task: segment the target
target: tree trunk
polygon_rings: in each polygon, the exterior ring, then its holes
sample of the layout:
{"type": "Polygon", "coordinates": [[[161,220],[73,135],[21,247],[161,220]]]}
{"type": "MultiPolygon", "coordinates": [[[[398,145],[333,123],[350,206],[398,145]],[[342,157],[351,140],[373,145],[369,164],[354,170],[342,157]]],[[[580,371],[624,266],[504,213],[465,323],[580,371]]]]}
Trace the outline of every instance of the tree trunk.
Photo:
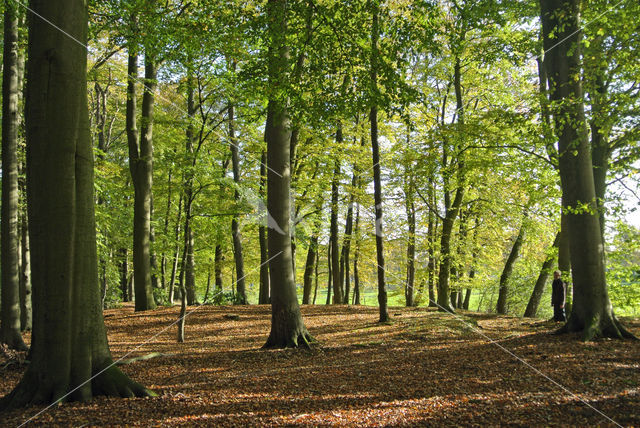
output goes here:
{"type": "Polygon", "coordinates": [[[327,289],[326,305],[331,304],[332,288],[333,273],[332,270],[333,266],[332,265],[332,250],[331,239],[327,246],[327,268],[328,272],[327,289]]]}
{"type": "MultiPolygon", "coordinates": [[[[465,192],[464,173],[464,163],[463,154],[459,153],[457,161],[457,170],[458,176],[454,201],[450,204],[445,201],[445,217],[443,221],[440,245],[441,259],[440,269],[438,277],[438,294],[437,298],[439,310],[444,311],[453,312],[453,308],[450,302],[449,278],[451,266],[451,236],[453,231],[454,223],[459,213],[465,192]]],[[[464,112],[462,100],[461,73],[460,59],[456,58],[454,69],[454,86],[456,97],[456,105],[458,132],[457,138],[461,139],[464,125],[464,112]]],[[[446,158],[446,149],[443,153],[443,165],[447,165],[446,158]]],[[[449,194],[449,190],[445,188],[445,197],[449,194]]]]}
{"type": "Polygon", "coordinates": [[[405,196],[405,207],[407,216],[408,228],[407,255],[405,301],[407,308],[415,305],[414,299],[415,269],[415,240],[416,224],[415,205],[413,199],[412,190],[409,190],[405,196]]]}
{"type": "Polygon", "coordinates": [[[34,314],[31,354],[31,361],[21,381],[9,395],[2,399],[0,408],[14,408],[30,404],[77,400],[85,401],[97,395],[127,396],[147,396],[153,393],[124,375],[112,362],[102,315],[98,282],[93,183],[93,151],[90,135],[87,101],[86,66],[87,51],[82,45],[87,44],[87,11],[85,2],[69,1],[31,1],[30,6],[37,15],[43,18],[30,20],[26,109],[27,133],[27,191],[31,237],[34,314]],[[67,34],[73,34],[75,39],[68,38],[67,34]]]}
{"type": "MultiPolygon", "coordinates": [[[[269,266],[268,261],[267,228],[261,224],[259,228],[260,264],[260,276],[259,299],[259,304],[270,304],[270,299],[269,266]]],[[[266,187],[266,161],[267,163],[266,151],[263,151],[261,156],[260,169],[260,182],[259,193],[261,198],[264,198],[266,187]]]]}
{"type": "Polygon", "coordinates": [[[13,2],[5,1],[4,20],[3,80],[2,89],[2,179],[1,224],[1,297],[0,341],[13,349],[26,350],[27,348],[21,336],[19,246],[20,240],[18,224],[18,205],[19,201],[17,145],[19,121],[18,102],[19,98],[18,45],[18,25],[17,6],[13,2]]]}
{"type": "Polygon", "coordinates": [[[555,237],[553,244],[544,261],[530,298],[524,313],[523,317],[536,317],[537,312],[545,286],[549,276],[549,273],[553,271],[554,262],[557,260],[557,249],[559,245],[561,237],[561,232],[558,232],[555,237]]]}
{"type": "Polygon", "coordinates": [[[340,258],[340,275],[341,281],[344,285],[344,296],[343,303],[348,305],[351,292],[350,269],[350,253],[353,228],[353,209],[355,197],[355,190],[358,183],[357,165],[353,164],[354,171],[351,184],[352,190],[349,199],[349,203],[346,216],[344,238],[340,258]]]}
{"type": "Polygon", "coordinates": [[[121,248],[119,251],[120,256],[119,273],[120,276],[119,281],[119,286],[121,291],[122,297],[122,302],[128,302],[132,300],[128,293],[128,280],[129,276],[128,267],[128,248],[121,248]]]}
{"type": "Polygon", "coordinates": [[[520,228],[509,255],[505,263],[499,282],[499,294],[497,302],[496,312],[499,314],[507,314],[507,301],[509,292],[508,285],[513,268],[513,267],[519,256],[520,249],[523,241],[526,217],[520,227],[520,228]]]}
{"type": "Polygon", "coordinates": [[[384,244],[383,225],[382,194],[381,172],[378,135],[378,108],[376,99],[379,93],[378,83],[378,59],[379,54],[378,50],[379,30],[379,0],[373,0],[371,35],[371,68],[370,72],[372,105],[369,113],[373,167],[375,218],[376,250],[377,254],[378,299],[379,307],[379,322],[385,322],[389,321],[387,302],[387,295],[385,279],[384,244]]]}
{"type": "Polygon", "coordinates": [[[354,265],[353,269],[354,275],[354,298],[353,305],[360,305],[361,289],[360,285],[359,270],[358,266],[360,251],[359,226],[360,218],[360,206],[358,205],[356,212],[355,228],[354,231],[356,239],[355,243],[354,260],[354,265]]]}
{"type": "MultiPolygon", "coordinates": [[[[248,304],[245,286],[244,262],[242,248],[242,237],[239,226],[239,215],[234,213],[231,226],[234,250],[234,256],[237,275],[237,296],[236,303],[244,305],[248,304]]],[[[240,201],[240,193],[238,189],[240,185],[240,169],[239,150],[235,136],[234,109],[234,105],[228,106],[228,115],[229,125],[228,123],[230,146],[232,163],[233,177],[236,187],[234,194],[234,199],[237,206],[240,201]]]]}
{"type": "Polygon", "coordinates": [[[544,37],[544,46],[547,53],[551,99],[555,103],[553,112],[556,133],[559,138],[559,167],[562,186],[562,202],[568,218],[568,229],[574,291],[574,304],[568,321],[560,332],[582,331],[584,341],[599,336],[618,337],[632,336],[615,318],[606,287],[603,245],[596,201],[592,164],[587,138],[581,81],[580,39],[581,35],[579,19],[580,0],[569,0],[558,2],[551,0],[541,0],[541,18],[544,37]]]}
{"type": "MultiPolygon", "coordinates": [[[[331,208],[330,231],[331,253],[332,276],[333,292],[333,304],[343,304],[342,284],[340,280],[339,257],[338,222],[339,185],[340,163],[338,159],[335,159],[334,168],[331,190],[331,208]]],[[[342,131],[339,126],[336,141],[342,142],[342,131]]]]}
{"type": "Polygon", "coordinates": [[[184,175],[184,192],[185,196],[184,211],[185,216],[184,227],[183,255],[182,259],[180,276],[181,304],[186,298],[186,304],[193,305],[197,303],[196,293],[195,274],[194,245],[194,236],[192,228],[192,207],[194,198],[193,187],[194,172],[197,159],[197,155],[194,150],[194,145],[195,135],[193,123],[196,112],[196,108],[194,100],[194,79],[189,60],[188,62],[187,81],[187,108],[188,122],[186,130],[186,136],[185,153],[189,163],[189,167],[184,175]]]}
{"type": "Polygon", "coordinates": [[[434,208],[435,206],[435,186],[433,177],[429,177],[428,196],[430,203],[428,218],[428,280],[427,278],[428,283],[429,307],[437,307],[435,289],[436,265],[435,249],[436,243],[436,231],[438,226],[435,222],[434,208]]]}
{"type": "Polygon", "coordinates": [[[222,252],[222,248],[219,243],[215,248],[214,262],[214,266],[215,288],[217,293],[221,293],[223,288],[222,267],[222,263],[223,259],[222,252]]]}
{"type": "Polygon", "coordinates": [[[303,295],[302,304],[309,304],[310,302],[314,268],[315,261],[317,257],[318,241],[318,234],[313,234],[310,239],[308,251],[305,266],[303,288],[303,295]]]}
{"type": "Polygon", "coordinates": [[[127,135],[129,151],[129,166],[134,187],[133,259],[135,298],[135,311],[141,311],[156,308],[151,283],[150,246],[151,199],[152,175],[152,156],[151,135],[152,129],[150,121],[152,117],[153,105],[153,92],[155,88],[155,66],[149,57],[145,58],[145,88],[143,97],[142,116],[142,130],[139,143],[136,119],[136,88],[138,56],[132,41],[130,41],[128,64],[128,77],[126,119],[127,135]]]}
{"type": "Polygon", "coordinates": [[[303,322],[298,302],[292,265],[292,257],[290,223],[290,180],[291,176],[290,163],[290,147],[289,120],[286,97],[288,75],[289,50],[287,44],[287,5],[285,0],[268,0],[266,9],[269,40],[268,72],[271,94],[268,105],[268,114],[271,119],[267,121],[266,129],[267,149],[267,207],[275,225],[268,230],[268,250],[270,258],[270,273],[272,312],[271,323],[271,331],[264,347],[273,348],[308,346],[312,339],[303,322]]]}
{"type": "Polygon", "coordinates": [[[22,261],[21,266],[20,291],[20,306],[21,328],[22,331],[30,331],[32,328],[32,296],[31,273],[31,266],[30,243],[28,233],[28,221],[26,211],[22,213],[21,220],[22,225],[21,230],[21,250],[22,248],[21,257],[22,261]]]}

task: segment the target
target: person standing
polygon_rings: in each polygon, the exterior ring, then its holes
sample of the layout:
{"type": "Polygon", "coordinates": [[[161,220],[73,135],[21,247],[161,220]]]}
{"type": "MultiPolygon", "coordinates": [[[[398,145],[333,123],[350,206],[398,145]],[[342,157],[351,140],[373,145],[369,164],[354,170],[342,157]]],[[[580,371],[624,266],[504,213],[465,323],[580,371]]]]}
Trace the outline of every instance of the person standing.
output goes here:
{"type": "Polygon", "coordinates": [[[561,277],[561,272],[557,270],[554,273],[554,279],[552,285],[552,298],[551,303],[554,308],[554,321],[566,321],[565,310],[565,285],[561,277]]]}

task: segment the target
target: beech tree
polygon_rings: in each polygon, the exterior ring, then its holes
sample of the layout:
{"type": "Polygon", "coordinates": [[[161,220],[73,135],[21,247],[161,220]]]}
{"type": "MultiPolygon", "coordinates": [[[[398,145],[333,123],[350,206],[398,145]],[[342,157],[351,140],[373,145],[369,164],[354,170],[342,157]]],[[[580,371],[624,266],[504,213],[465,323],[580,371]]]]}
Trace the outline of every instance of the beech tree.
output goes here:
{"type": "Polygon", "coordinates": [[[0,408],[11,408],[36,403],[51,403],[70,400],[87,400],[99,394],[125,397],[154,395],[150,391],[127,377],[112,362],[102,315],[98,281],[93,179],[93,156],[88,119],[86,71],[87,12],[85,2],[74,0],[57,1],[36,0],[29,3],[34,15],[29,21],[29,33],[26,100],[27,148],[27,192],[31,237],[33,292],[34,305],[31,361],[20,383],[0,403],[0,408]]]}
{"type": "Polygon", "coordinates": [[[264,348],[275,348],[307,346],[312,339],[303,322],[297,297],[292,264],[292,256],[290,230],[290,180],[291,176],[290,153],[290,124],[287,106],[287,84],[289,61],[289,49],[287,43],[287,2],[283,0],[268,0],[266,8],[268,48],[269,101],[265,133],[267,142],[267,210],[275,224],[268,229],[268,246],[272,312],[271,321],[271,331],[264,348]]]}
{"type": "Polygon", "coordinates": [[[605,276],[604,249],[597,206],[592,165],[585,118],[581,77],[581,61],[580,0],[540,0],[541,18],[555,130],[558,140],[559,169],[562,186],[562,204],[567,216],[568,232],[574,291],[574,303],[567,322],[558,332],[581,332],[585,341],[599,336],[618,337],[631,337],[630,333],[616,319],[608,295],[605,276]]]}
{"type": "Polygon", "coordinates": [[[19,256],[19,245],[20,239],[18,227],[18,169],[17,146],[19,119],[18,103],[19,93],[18,40],[18,17],[15,3],[8,1],[4,1],[4,33],[2,103],[2,168],[1,255],[1,295],[2,307],[0,321],[0,342],[5,344],[14,349],[23,350],[27,349],[21,335],[20,305],[19,292],[20,281],[19,256]]]}

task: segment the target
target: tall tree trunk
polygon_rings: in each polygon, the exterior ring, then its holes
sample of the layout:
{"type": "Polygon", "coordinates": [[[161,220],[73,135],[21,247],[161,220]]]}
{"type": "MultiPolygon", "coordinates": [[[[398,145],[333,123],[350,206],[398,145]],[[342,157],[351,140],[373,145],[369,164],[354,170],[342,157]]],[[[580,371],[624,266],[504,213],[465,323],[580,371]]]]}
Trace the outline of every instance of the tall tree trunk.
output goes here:
{"type": "Polygon", "coordinates": [[[2,185],[1,218],[1,294],[0,341],[13,349],[26,350],[27,348],[21,336],[19,246],[20,240],[18,224],[18,169],[17,146],[19,120],[18,103],[19,98],[18,43],[18,16],[15,2],[4,1],[4,33],[2,103],[2,185]]]}
{"type": "MultiPolygon", "coordinates": [[[[340,164],[338,158],[334,162],[334,169],[331,190],[331,207],[330,230],[331,254],[333,295],[332,304],[343,304],[343,296],[340,279],[339,258],[338,220],[339,186],[340,164]]],[[[337,133],[337,140],[342,140],[342,131],[339,126],[337,133]]]]}
{"type": "Polygon", "coordinates": [[[522,223],[509,255],[505,263],[499,282],[499,293],[496,310],[498,314],[507,314],[507,301],[509,292],[508,285],[514,265],[517,260],[518,259],[524,236],[526,218],[525,216],[522,223]]]}
{"type": "MultiPolygon", "coordinates": [[[[453,308],[450,302],[449,278],[451,266],[451,237],[455,221],[458,216],[465,192],[464,161],[462,152],[457,153],[457,179],[456,192],[452,203],[445,203],[446,212],[442,227],[442,233],[440,243],[441,261],[438,279],[438,304],[439,310],[444,311],[453,312],[453,308]]],[[[456,58],[454,69],[454,86],[456,97],[457,127],[458,129],[457,138],[462,140],[464,129],[464,112],[462,99],[461,70],[460,59],[456,58]]],[[[446,149],[443,153],[443,165],[447,165],[446,158],[446,149]]],[[[445,188],[445,198],[449,193],[449,189],[445,188]]]]}
{"type": "MultiPolygon", "coordinates": [[[[269,266],[268,261],[267,228],[262,224],[260,224],[259,229],[260,262],[260,276],[259,299],[259,304],[270,304],[270,299],[269,266]]],[[[260,169],[260,182],[259,193],[261,199],[265,197],[266,185],[266,161],[267,163],[266,151],[263,151],[261,156],[260,169]]]]}
{"type": "Polygon", "coordinates": [[[436,231],[438,227],[435,221],[434,209],[435,205],[435,181],[431,175],[429,178],[428,197],[430,204],[428,216],[428,277],[427,281],[428,283],[429,307],[437,307],[437,303],[435,291],[436,263],[435,251],[436,241],[436,231]]]}
{"type": "Polygon", "coordinates": [[[65,400],[87,400],[96,395],[145,396],[154,394],[130,379],[112,363],[100,305],[98,279],[93,184],[93,149],[90,136],[87,100],[86,68],[87,18],[86,2],[70,1],[31,1],[30,6],[35,14],[43,18],[30,20],[26,109],[27,137],[27,193],[31,236],[34,318],[30,363],[22,379],[12,392],[0,401],[0,408],[11,408],[37,403],[53,403],[65,400]]]}
{"type": "Polygon", "coordinates": [[[308,346],[311,338],[303,322],[297,297],[292,261],[290,222],[290,180],[291,176],[289,118],[287,107],[287,99],[289,50],[287,44],[287,2],[283,0],[268,0],[266,9],[269,40],[268,71],[271,94],[268,105],[268,114],[271,118],[267,123],[266,135],[267,143],[267,207],[275,225],[268,230],[268,245],[272,308],[271,331],[264,347],[273,348],[308,346]]]}
{"type": "Polygon", "coordinates": [[[372,12],[370,74],[372,104],[369,115],[373,166],[375,221],[376,246],[377,258],[378,297],[379,309],[379,322],[387,322],[389,318],[387,304],[387,295],[385,277],[384,244],[383,225],[382,192],[381,172],[378,135],[378,113],[377,98],[379,91],[377,82],[378,78],[378,59],[379,54],[378,50],[379,30],[379,0],[372,0],[373,8],[372,12]]]}
{"type": "Polygon", "coordinates": [[[353,269],[354,275],[354,305],[360,305],[361,290],[360,283],[359,270],[358,265],[360,253],[359,225],[360,221],[360,205],[357,206],[356,213],[355,227],[354,231],[356,239],[355,243],[354,260],[354,265],[353,269]]]}
{"type": "Polygon", "coordinates": [[[186,156],[189,162],[189,167],[184,175],[184,192],[185,196],[184,211],[185,216],[184,225],[183,257],[182,258],[180,278],[181,302],[186,299],[186,304],[193,305],[197,303],[196,293],[195,274],[194,245],[194,234],[192,228],[192,208],[194,197],[193,188],[194,172],[197,160],[197,155],[194,149],[195,132],[193,122],[196,112],[196,108],[194,98],[194,78],[192,68],[188,59],[187,84],[187,108],[188,122],[186,130],[186,139],[185,150],[186,156]]]}
{"type": "Polygon", "coordinates": [[[537,312],[546,283],[550,274],[553,270],[554,263],[557,258],[557,251],[561,237],[561,232],[558,232],[555,237],[554,241],[544,261],[530,298],[524,313],[523,317],[536,317],[537,312]]]}
{"type": "Polygon", "coordinates": [[[156,308],[151,284],[150,243],[152,168],[152,161],[153,151],[151,143],[152,131],[151,123],[153,107],[153,92],[155,88],[155,67],[151,58],[145,57],[145,86],[142,109],[142,130],[139,143],[136,119],[136,88],[138,55],[133,41],[130,41],[129,50],[126,122],[129,151],[129,166],[134,187],[133,261],[135,296],[135,311],[141,311],[156,308]]]}
{"type": "Polygon", "coordinates": [[[405,204],[408,226],[408,230],[407,251],[406,256],[407,256],[405,297],[405,301],[407,308],[415,305],[414,299],[415,271],[415,240],[416,224],[415,205],[413,199],[411,185],[405,196],[405,204]]]}
{"type": "MultiPolygon", "coordinates": [[[[355,196],[354,191],[356,190],[352,190],[349,201],[346,218],[344,235],[340,258],[340,275],[341,281],[344,285],[344,291],[343,304],[349,304],[349,299],[351,292],[350,269],[350,254],[353,225],[353,208],[355,196]]],[[[355,164],[354,167],[354,173],[352,179],[352,189],[355,189],[357,182],[357,176],[355,170],[355,164]]]]}
{"type": "Polygon", "coordinates": [[[574,293],[574,304],[568,321],[560,332],[582,331],[584,340],[590,340],[597,336],[620,337],[632,335],[616,320],[608,295],[605,276],[604,251],[597,208],[591,157],[588,145],[580,74],[581,70],[580,45],[581,35],[579,19],[580,0],[564,0],[560,2],[552,0],[540,0],[544,45],[547,55],[551,98],[555,103],[553,113],[556,133],[559,138],[559,167],[562,186],[563,206],[567,213],[574,293]]]}
{"type": "MultiPolygon", "coordinates": [[[[237,273],[237,296],[236,303],[244,305],[248,304],[245,286],[244,262],[242,250],[242,237],[239,226],[239,215],[235,212],[232,218],[232,236],[233,240],[235,264],[237,273]]],[[[228,107],[229,135],[233,175],[233,179],[236,184],[236,188],[234,192],[234,199],[237,205],[240,201],[240,194],[238,188],[240,185],[240,169],[239,150],[235,136],[234,107],[232,104],[228,107]]]]}
{"type": "Polygon", "coordinates": [[[176,221],[174,229],[174,247],[172,259],[172,265],[170,277],[169,294],[169,304],[173,306],[174,300],[176,279],[178,271],[178,260],[180,252],[180,238],[182,211],[183,195],[181,194],[179,198],[176,221]]]}

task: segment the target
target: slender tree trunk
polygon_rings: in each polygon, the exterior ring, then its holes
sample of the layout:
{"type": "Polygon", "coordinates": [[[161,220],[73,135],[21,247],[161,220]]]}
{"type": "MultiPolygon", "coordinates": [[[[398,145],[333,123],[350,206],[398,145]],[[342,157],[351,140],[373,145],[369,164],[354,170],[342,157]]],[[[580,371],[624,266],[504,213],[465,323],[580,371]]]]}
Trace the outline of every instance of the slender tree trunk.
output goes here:
{"type": "Polygon", "coordinates": [[[378,108],[376,98],[379,92],[377,81],[378,79],[378,68],[379,12],[379,0],[373,0],[372,22],[371,33],[371,68],[370,72],[371,86],[371,95],[373,99],[369,115],[372,152],[374,189],[375,219],[376,248],[377,254],[378,299],[379,307],[379,322],[387,322],[389,318],[387,306],[387,295],[385,279],[384,243],[383,226],[382,193],[381,169],[380,162],[378,135],[378,108]]]}
{"type": "Polygon", "coordinates": [[[561,232],[558,232],[555,237],[553,244],[544,261],[530,298],[524,313],[524,317],[536,317],[537,312],[546,283],[550,274],[553,270],[553,266],[557,256],[557,251],[561,237],[561,232]]]}
{"type": "MultiPolygon", "coordinates": [[[[261,224],[259,228],[260,264],[260,276],[259,299],[259,304],[270,304],[270,299],[269,266],[268,261],[267,228],[261,224]]],[[[260,184],[259,193],[261,198],[264,198],[266,189],[266,161],[267,163],[266,151],[263,151],[261,156],[260,171],[260,184]]]]}
{"type": "Polygon", "coordinates": [[[568,229],[574,291],[574,304],[568,321],[560,332],[581,331],[585,341],[598,336],[618,337],[632,336],[616,319],[608,296],[605,275],[603,245],[596,201],[592,164],[588,143],[580,75],[581,71],[580,44],[581,35],[579,19],[580,0],[565,0],[561,2],[550,0],[541,0],[541,17],[544,39],[544,46],[547,53],[551,97],[555,104],[553,113],[556,131],[559,138],[559,165],[563,198],[563,206],[566,210],[569,225],[568,229]]]}
{"type": "Polygon", "coordinates": [[[313,234],[310,239],[308,251],[305,266],[303,288],[303,295],[302,304],[309,304],[310,302],[314,268],[315,261],[317,257],[318,241],[318,234],[313,234]]]}
{"type": "Polygon", "coordinates": [[[507,301],[509,292],[508,285],[514,264],[519,256],[520,248],[521,248],[524,236],[525,225],[526,217],[520,227],[520,228],[509,255],[506,261],[500,278],[499,287],[499,293],[496,310],[497,314],[507,314],[507,301]]]}
{"type": "Polygon", "coordinates": [[[430,207],[428,215],[428,280],[427,278],[428,283],[429,307],[437,307],[435,289],[436,265],[435,249],[436,243],[436,232],[437,226],[434,221],[435,193],[435,186],[433,177],[429,178],[428,196],[430,203],[430,207]]]}
{"type": "Polygon", "coordinates": [[[151,285],[150,242],[152,169],[151,122],[153,107],[153,92],[155,88],[155,67],[150,58],[145,58],[145,88],[143,97],[142,116],[142,130],[139,143],[136,119],[136,88],[138,55],[130,40],[128,66],[128,77],[126,119],[127,135],[129,150],[129,165],[134,188],[133,261],[135,296],[135,311],[141,311],[156,308],[151,285]]]}
{"type": "MultiPolygon", "coordinates": [[[[338,222],[339,185],[340,163],[336,158],[334,165],[334,170],[331,191],[331,207],[330,230],[332,278],[333,292],[332,304],[339,304],[343,303],[343,296],[340,279],[339,258],[338,222]]],[[[341,142],[342,138],[342,131],[339,126],[337,133],[337,140],[341,142]]]]}
{"type": "Polygon", "coordinates": [[[132,396],[145,396],[154,394],[131,380],[112,363],[101,308],[98,282],[93,183],[93,148],[91,143],[88,113],[86,75],[87,11],[85,2],[69,1],[31,1],[30,6],[35,14],[43,18],[30,20],[26,108],[27,140],[27,185],[30,233],[31,237],[34,317],[30,363],[22,379],[12,392],[0,401],[0,409],[13,408],[31,404],[75,400],[85,401],[97,395],[132,396]]]}
{"type": "Polygon", "coordinates": [[[177,217],[174,230],[174,240],[175,244],[173,252],[171,273],[170,277],[169,300],[169,304],[173,306],[174,300],[176,279],[178,272],[178,259],[180,251],[180,226],[182,215],[182,211],[183,195],[180,195],[177,212],[177,217]]]}
{"type": "Polygon", "coordinates": [[[315,270],[315,281],[314,288],[313,303],[315,306],[316,302],[318,289],[319,277],[318,271],[319,259],[319,251],[320,250],[316,251],[315,270]]]}
{"type": "Polygon", "coordinates": [[[360,253],[359,225],[360,219],[360,208],[359,204],[356,210],[355,231],[356,243],[355,241],[354,261],[354,265],[353,269],[354,275],[354,305],[360,305],[360,299],[361,291],[358,265],[360,253]]]}
{"type": "Polygon", "coordinates": [[[415,283],[415,238],[416,226],[415,205],[412,196],[412,190],[409,190],[405,196],[405,206],[407,217],[408,226],[407,255],[405,299],[406,306],[410,307],[415,305],[414,297],[415,295],[414,289],[415,283]]]}
{"type": "Polygon", "coordinates": [[[222,255],[222,248],[220,244],[215,246],[214,264],[214,268],[215,284],[216,292],[221,292],[223,288],[222,267],[223,256],[222,255]]]}
{"type": "MultiPolygon", "coordinates": [[[[248,304],[245,286],[244,262],[242,248],[242,237],[239,226],[239,217],[236,212],[232,218],[232,232],[234,251],[235,264],[237,273],[237,284],[238,296],[236,302],[243,305],[248,304]]],[[[229,132],[230,146],[232,163],[233,177],[236,187],[234,194],[234,199],[237,205],[240,201],[240,194],[238,188],[240,185],[240,169],[239,150],[235,135],[234,110],[234,106],[230,105],[228,108],[229,132]]]]}
{"type": "MultiPolygon", "coordinates": [[[[463,153],[457,154],[457,182],[454,200],[451,204],[445,203],[446,212],[442,227],[442,233],[440,243],[441,260],[440,269],[438,277],[438,304],[439,310],[444,311],[453,312],[453,308],[450,302],[449,277],[451,266],[451,237],[455,221],[458,216],[465,192],[464,162],[463,153]]],[[[462,139],[464,130],[464,112],[462,100],[461,73],[460,59],[456,58],[454,69],[454,86],[456,97],[456,105],[458,132],[457,138],[462,139]]],[[[449,190],[445,188],[445,195],[448,195],[449,190]]],[[[442,163],[446,165],[446,161],[442,163]]]]}
{"type": "Polygon", "coordinates": [[[21,266],[20,291],[20,305],[21,327],[21,331],[30,331],[32,328],[32,296],[31,273],[31,264],[30,245],[28,231],[28,221],[26,211],[21,216],[22,227],[21,228],[21,247],[22,251],[21,256],[22,261],[21,266]]]}
{"type": "Polygon", "coordinates": [[[12,349],[23,350],[27,349],[21,335],[19,247],[20,239],[18,225],[18,169],[17,146],[19,119],[18,104],[19,97],[18,76],[18,17],[15,3],[5,0],[4,9],[4,34],[2,102],[2,166],[1,249],[1,294],[0,343],[4,343],[12,349]]]}
{"type": "Polygon", "coordinates": [[[128,248],[121,248],[118,252],[120,256],[119,271],[120,278],[119,279],[119,286],[121,291],[122,297],[122,302],[127,302],[131,301],[128,291],[128,281],[129,277],[128,266],[128,248]]]}
{"type": "Polygon", "coordinates": [[[332,273],[333,268],[332,263],[332,245],[331,239],[327,246],[327,265],[328,273],[327,286],[327,290],[326,305],[331,304],[332,289],[333,271],[332,273]]]}

